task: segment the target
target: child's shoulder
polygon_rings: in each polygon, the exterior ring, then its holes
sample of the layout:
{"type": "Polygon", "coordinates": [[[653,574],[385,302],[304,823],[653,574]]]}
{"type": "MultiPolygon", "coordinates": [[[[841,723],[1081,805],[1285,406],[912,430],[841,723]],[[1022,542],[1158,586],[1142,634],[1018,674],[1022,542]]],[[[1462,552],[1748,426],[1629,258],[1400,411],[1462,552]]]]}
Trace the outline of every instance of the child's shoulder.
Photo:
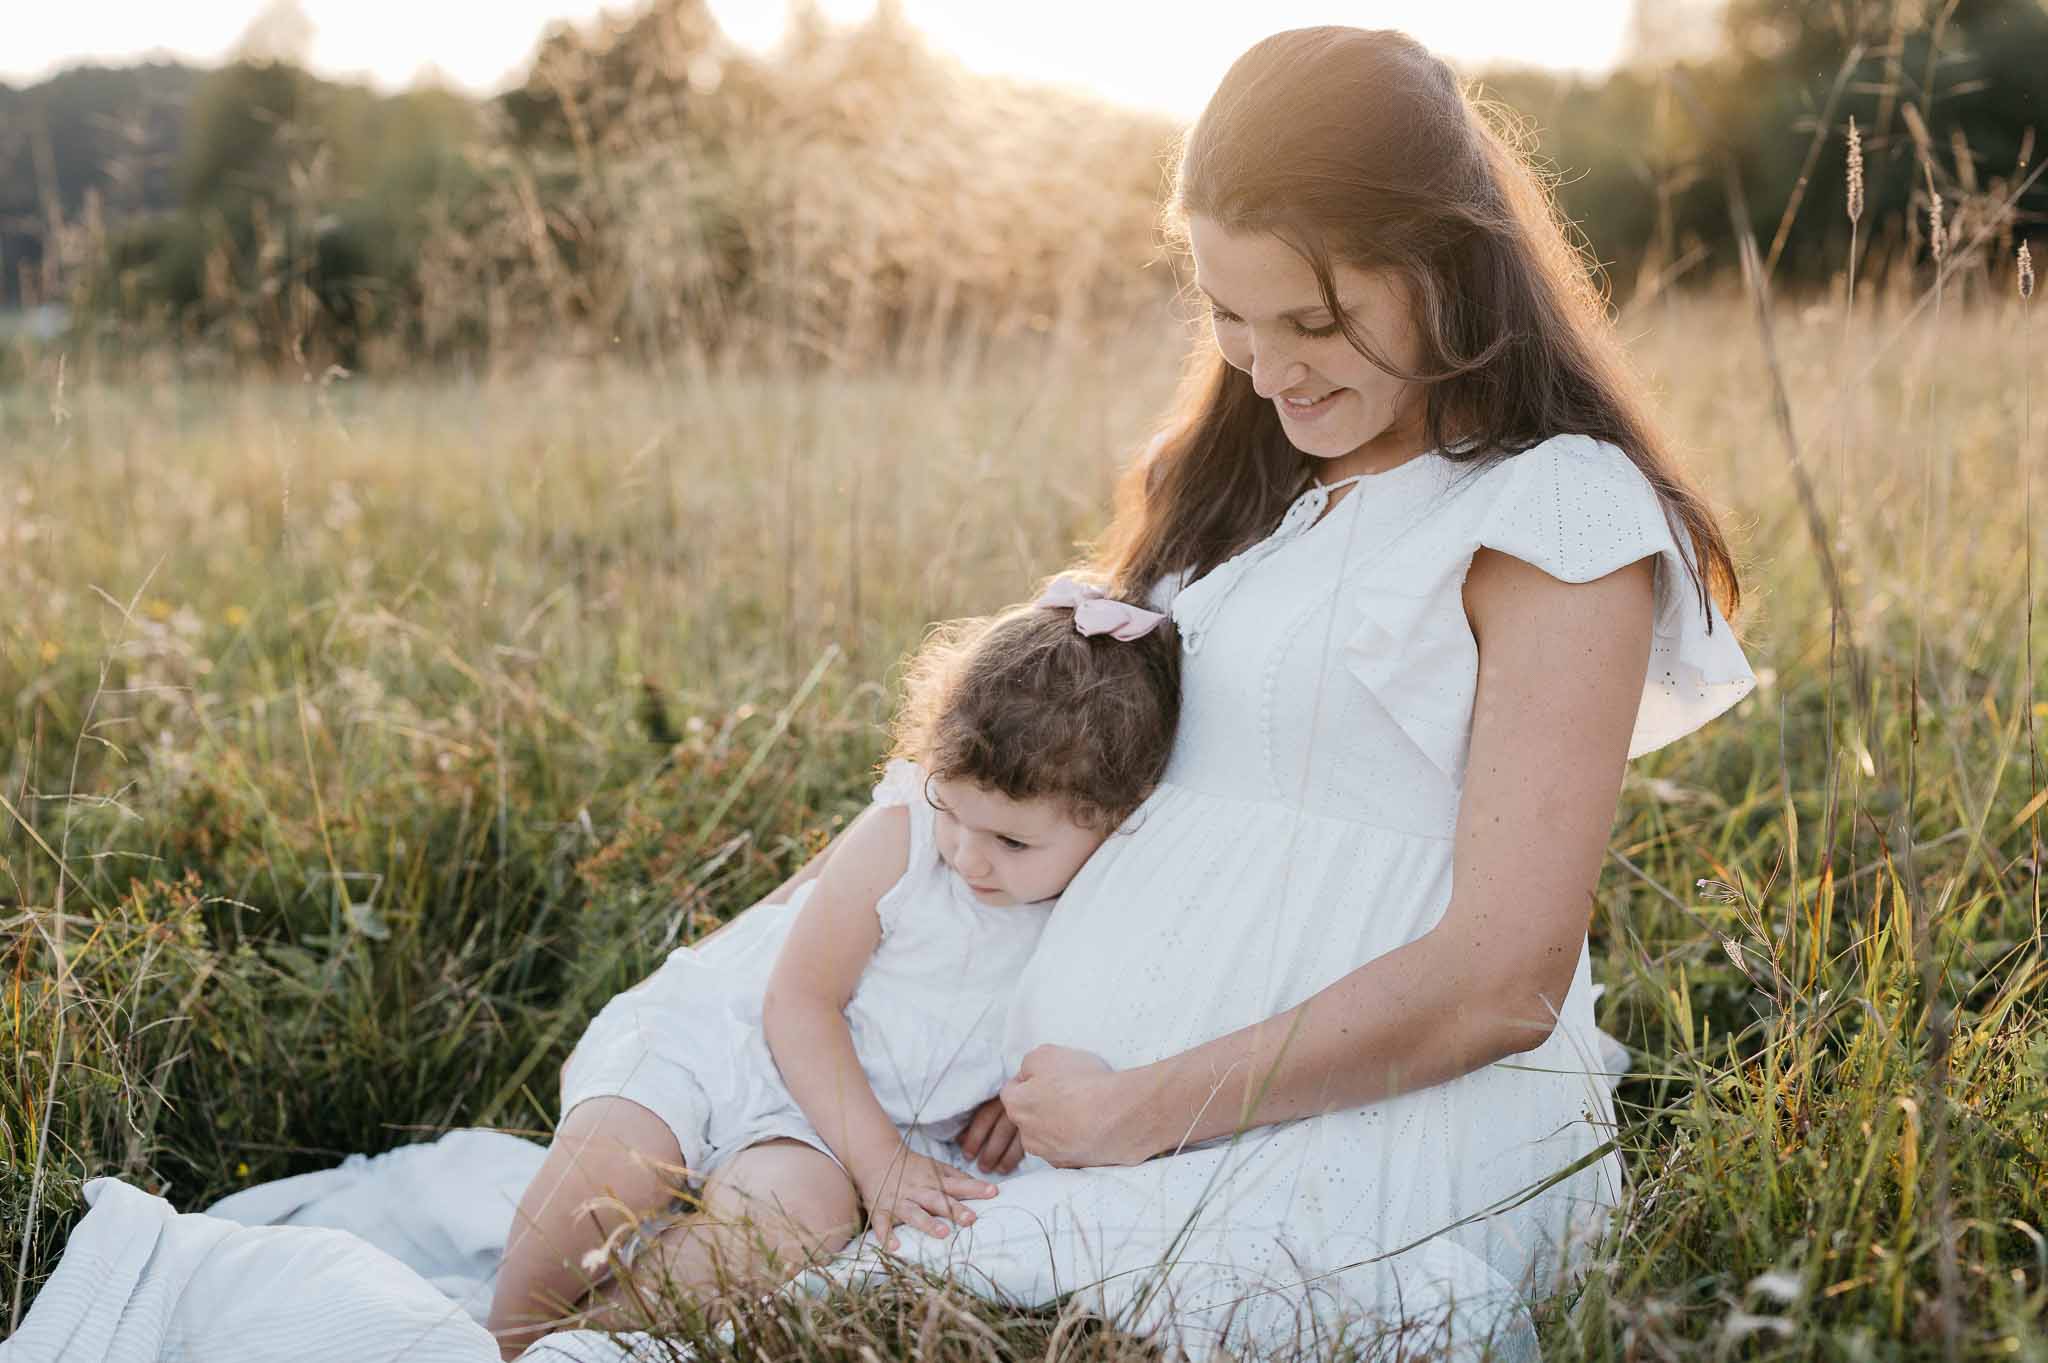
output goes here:
{"type": "Polygon", "coordinates": [[[877,903],[903,879],[911,860],[915,838],[911,811],[905,804],[876,802],[850,826],[829,858],[822,874],[829,877],[834,894],[877,903]]]}
{"type": "Polygon", "coordinates": [[[913,871],[937,858],[935,831],[936,812],[928,794],[928,773],[919,763],[908,759],[894,758],[887,762],[872,791],[870,808],[865,818],[886,819],[890,828],[904,830],[903,864],[898,871],[913,871]]]}

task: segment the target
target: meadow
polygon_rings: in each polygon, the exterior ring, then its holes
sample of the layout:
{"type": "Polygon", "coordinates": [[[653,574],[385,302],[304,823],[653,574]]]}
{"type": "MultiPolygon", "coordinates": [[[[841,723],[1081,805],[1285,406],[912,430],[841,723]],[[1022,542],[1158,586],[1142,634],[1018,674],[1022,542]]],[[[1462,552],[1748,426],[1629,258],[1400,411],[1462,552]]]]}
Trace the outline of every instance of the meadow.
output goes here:
{"type": "MultiPolygon", "coordinates": [[[[1186,328],[1162,312],[1087,340],[1029,336],[989,353],[941,353],[863,374],[680,362],[652,369],[593,360],[468,377],[211,381],[142,367],[116,382],[70,377],[46,357],[0,403],[0,854],[0,1321],[19,1316],[60,1253],[85,1177],[115,1173],[194,1209],[235,1188],[473,1124],[545,1136],[560,1060],[601,1001],[774,884],[863,805],[897,663],[930,621],[1015,600],[1102,528],[1113,478],[1172,395],[1186,328]]],[[[2008,278],[1936,309],[1905,287],[1778,308],[1770,364],[1749,304],[1735,293],[1666,294],[1620,317],[1694,476],[1724,514],[1745,575],[1741,633],[1761,684],[1729,717],[1631,766],[1591,926],[1603,1024],[1633,1049],[1617,1133],[1632,1186],[1586,1281],[1542,1310],[1550,1359],[2048,1359],[2048,1023],[2042,1018],[2041,768],[2034,490],[2040,352],[2008,278]],[[1771,394],[1778,383],[1814,502],[1809,516],[1771,394]],[[1838,617],[1812,531],[1819,525],[1840,582],[1838,617]]],[[[908,1285],[898,1295],[760,1315],[719,1357],[1018,1359],[1131,1352],[1118,1338],[908,1285]]]]}

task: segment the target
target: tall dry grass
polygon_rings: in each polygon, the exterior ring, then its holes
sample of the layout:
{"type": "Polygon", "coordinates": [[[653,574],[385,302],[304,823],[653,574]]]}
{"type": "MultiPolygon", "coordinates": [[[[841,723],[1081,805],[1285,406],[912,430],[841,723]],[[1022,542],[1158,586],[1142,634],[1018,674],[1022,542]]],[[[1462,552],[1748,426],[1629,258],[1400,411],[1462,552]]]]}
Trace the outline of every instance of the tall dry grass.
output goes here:
{"type": "MultiPolygon", "coordinates": [[[[438,111],[443,122],[474,127],[459,140],[420,115],[415,155],[368,183],[347,164],[376,161],[362,127],[335,112],[353,93],[272,69],[241,70],[229,93],[293,103],[252,114],[270,141],[221,151],[246,158],[219,202],[189,202],[162,250],[105,217],[95,196],[75,222],[54,215],[44,231],[49,292],[78,313],[66,350],[82,373],[128,376],[143,364],[189,379],[261,369],[314,380],[338,367],[387,377],[430,368],[504,371],[561,358],[623,360],[669,373],[701,374],[709,364],[846,372],[988,361],[991,349],[1034,338],[1099,345],[1172,295],[1176,283],[1160,250],[1154,221],[1178,129],[1173,122],[1065,90],[976,75],[931,47],[889,7],[851,27],[808,20],[772,58],[757,57],[724,38],[699,0],[653,0],[626,17],[558,30],[541,46],[522,89],[486,105],[438,111]],[[173,298],[181,251],[201,256],[193,299],[173,298]],[[360,273],[375,259],[390,277],[360,273]]],[[[0,346],[0,380],[25,364],[0,346]]]]}
{"type": "MultiPolygon", "coordinates": [[[[930,619],[1013,600],[1100,526],[1112,473],[1171,392],[1181,346],[1159,314],[1117,349],[1032,342],[988,363],[951,359],[867,377],[721,370],[668,380],[603,364],[569,364],[506,382],[56,385],[54,373],[0,397],[0,585],[17,605],[0,648],[6,830],[0,837],[0,1064],[0,1262],[25,1300],[56,1259],[84,1177],[117,1172],[193,1207],[235,1187],[470,1122],[545,1131],[554,1068],[598,1002],[774,882],[860,804],[896,659],[930,619]]],[[[2040,1350],[2048,1189],[2031,746],[2028,368],[2018,301],[1950,310],[1937,339],[1906,295],[1865,293],[1849,329],[1831,304],[1776,310],[1777,367],[1799,427],[1839,442],[1830,505],[1848,629],[1868,655],[1868,694],[1837,698],[1827,668],[1833,611],[1774,427],[1752,313],[1739,299],[1669,296],[1623,321],[1704,486],[1729,515],[1751,588],[1743,631],[1763,685],[1733,716],[1632,768],[1594,927],[1605,1024],[1636,1048],[1618,1136],[1634,1185],[1590,1281],[1546,1309],[1545,1347],[1558,1358],[1786,1356],[2027,1358],[2040,1350]],[[1930,421],[1938,421],[1959,521],[1921,581],[1918,556],[1930,421]],[[1929,1066],[1933,1009],[1953,1017],[1941,1067],[1929,1066]],[[1917,744],[1914,798],[1883,780],[1917,744]]],[[[929,1319],[963,1358],[1123,1349],[1108,1335],[1050,1344],[1051,1324],[904,1290],[908,1297],[806,1305],[800,1351],[837,1358],[910,1347],[929,1319]]]]}

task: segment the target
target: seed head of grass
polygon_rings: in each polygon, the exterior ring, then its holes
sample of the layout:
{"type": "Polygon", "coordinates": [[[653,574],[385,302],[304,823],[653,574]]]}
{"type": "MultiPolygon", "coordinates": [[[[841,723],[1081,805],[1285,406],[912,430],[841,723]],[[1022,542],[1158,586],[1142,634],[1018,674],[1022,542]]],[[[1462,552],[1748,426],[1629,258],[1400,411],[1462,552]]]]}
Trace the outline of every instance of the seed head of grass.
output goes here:
{"type": "Polygon", "coordinates": [[[1928,211],[1929,217],[1930,248],[1934,260],[1938,263],[1942,261],[1945,253],[1944,202],[1941,195],[1937,192],[1930,191],[1929,207],[1928,211]]]}
{"type": "Polygon", "coordinates": [[[2017,280],[2019,294],[2022,300],[2030,299],[2033,293],[2035,280],[2033,264],[2029,244],[2023,240],[2019,246],[2017,257],[2017,280]]]}
{"type": "Polygon", "coordinates": [[[1864,165],[1861,135],[1853,115],[1849,119],[1847,143],[1847,215],[1853,224],[1859,222],[1864,206],[1864,165]]]}

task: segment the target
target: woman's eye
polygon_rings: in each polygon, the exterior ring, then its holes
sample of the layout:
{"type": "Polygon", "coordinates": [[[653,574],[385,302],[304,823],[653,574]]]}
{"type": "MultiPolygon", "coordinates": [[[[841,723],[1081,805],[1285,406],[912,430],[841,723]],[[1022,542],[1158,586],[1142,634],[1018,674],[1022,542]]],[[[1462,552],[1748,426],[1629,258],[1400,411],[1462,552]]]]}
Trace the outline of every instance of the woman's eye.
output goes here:
{"type": "MultiPolygon", "coordinates": [[[[1297,320],[1291,320],[1290,325],[1296,334],[1306,338],[1322,339],[1337,335],[1342,329],[1340,324],[1333,322],[1325,326],[1314,328],[1306,326],[1297,320]]],[[[1212,305],[1211,309],[1212,321],[1218,325],[1242,325],[1242,319],[1226,310],[1212,305]]]]}

